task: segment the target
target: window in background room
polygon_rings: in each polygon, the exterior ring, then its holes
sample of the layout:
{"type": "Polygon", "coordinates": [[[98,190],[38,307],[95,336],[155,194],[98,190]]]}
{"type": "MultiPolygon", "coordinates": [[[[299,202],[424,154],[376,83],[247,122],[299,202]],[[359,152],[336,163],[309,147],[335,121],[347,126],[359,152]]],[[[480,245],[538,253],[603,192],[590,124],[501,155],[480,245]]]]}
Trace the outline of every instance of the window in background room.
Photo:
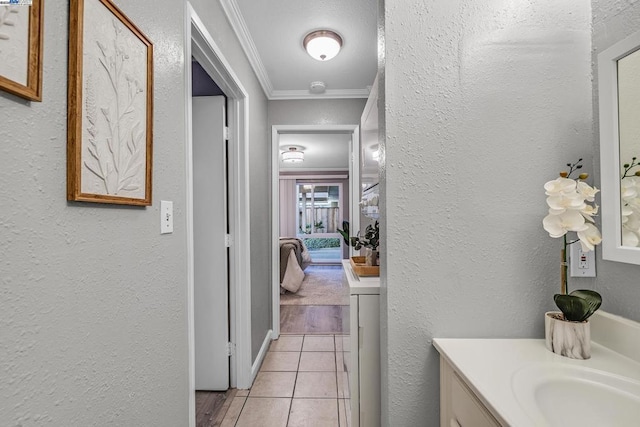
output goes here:
{"type": "Polygon", "coordinates": [[[341,202],[342,184],[313,184],[297,183],[297,233],[299,238],[303,239],[311,255],[313,263],[340,263],[342,259],[342,239],[337,230],[341,227],[341,202]]]}

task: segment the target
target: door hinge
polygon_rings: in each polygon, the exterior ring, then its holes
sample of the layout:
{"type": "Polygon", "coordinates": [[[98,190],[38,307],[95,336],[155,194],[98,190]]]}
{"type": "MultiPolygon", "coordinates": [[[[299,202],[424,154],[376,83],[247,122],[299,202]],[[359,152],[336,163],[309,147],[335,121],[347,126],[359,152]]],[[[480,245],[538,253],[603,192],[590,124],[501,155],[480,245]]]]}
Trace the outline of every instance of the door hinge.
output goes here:
{"type": "Polygon", "coordinates": [[[223,138],[226,140],[230,140],[230,131],[229,127],[225,126],[223,132],[223,138]]]}
{"type": "Polygon", "coordinates": [[[227,356],[229,357],[235,354],[235,346],[232,342],[228,342],[227,345],[227,356]]]}
{"type": "Polygon", "coordinates": [[[229,234],[225,234],[225,247],[231,247],[233,244],[233,237],[229,234]]]}

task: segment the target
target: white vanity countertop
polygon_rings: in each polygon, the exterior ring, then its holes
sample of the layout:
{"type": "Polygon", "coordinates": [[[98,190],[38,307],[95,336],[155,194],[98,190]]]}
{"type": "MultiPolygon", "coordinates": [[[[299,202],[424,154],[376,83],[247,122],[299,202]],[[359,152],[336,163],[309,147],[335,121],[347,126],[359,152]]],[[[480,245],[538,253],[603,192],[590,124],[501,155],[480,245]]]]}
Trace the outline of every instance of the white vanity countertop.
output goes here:
{"type": "Polygon", "coordinates": [[[544,366],[554,370],[558,369],[569,370],[578,367],[607,372],[640,381],[640,363],[596,343],[592,341],[592,357],[587,360],[577,360],[557,355],[546,349],[544,340],[540,339],[447,339],[439,338],[434,340],[434,345],[442,356],[446,359],[473,390],[497,419],[507,425],[522,427],[541,425],[521,406],[513,390],[514,374],[525,368],[537,366],[544,366]]]}
{"type": "Polygon", "coordinates": [[[344,272],[347,278],[349,286],[349,295],[361,295],[363,294],[376,295],[380,294],[380,277],[360,277],[354,272],[348,259],[342,261],[344,272]]]}

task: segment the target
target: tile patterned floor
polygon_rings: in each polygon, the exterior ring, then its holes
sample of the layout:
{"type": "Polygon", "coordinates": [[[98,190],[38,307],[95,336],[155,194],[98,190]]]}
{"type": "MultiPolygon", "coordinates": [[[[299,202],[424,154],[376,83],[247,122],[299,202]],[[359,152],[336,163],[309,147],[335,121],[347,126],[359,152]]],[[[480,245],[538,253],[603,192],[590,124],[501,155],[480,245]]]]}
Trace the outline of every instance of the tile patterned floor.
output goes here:
{"type": "Polygon", "coordinates": [[[280,339],[272,342],[251,390],[238,390],[222,422],[221,427],[253,427],[257,426],[272,427],[350,427],[350,412],[349,389],[345,365],[349,360],[349,337],[342,335],[281,335],[280,339]]]}

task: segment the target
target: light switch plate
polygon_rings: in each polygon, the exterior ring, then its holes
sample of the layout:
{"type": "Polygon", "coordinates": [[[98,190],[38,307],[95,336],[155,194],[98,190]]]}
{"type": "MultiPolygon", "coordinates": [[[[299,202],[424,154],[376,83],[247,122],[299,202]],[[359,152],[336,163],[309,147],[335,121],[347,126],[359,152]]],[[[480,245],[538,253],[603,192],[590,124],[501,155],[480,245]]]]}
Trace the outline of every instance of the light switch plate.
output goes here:
{"type": "Polygon", "coordinates": [[[577,242],[569,246],[570,250],[570,277],[596,277],[595,255],[595,251],[583,252],[580,242],[577,242]]]}
{"type": "Polygon", "coordinates": [[[161,234],[173,233],[173,201],[161,201],[160,205],[161,219],[161,234]]]}

